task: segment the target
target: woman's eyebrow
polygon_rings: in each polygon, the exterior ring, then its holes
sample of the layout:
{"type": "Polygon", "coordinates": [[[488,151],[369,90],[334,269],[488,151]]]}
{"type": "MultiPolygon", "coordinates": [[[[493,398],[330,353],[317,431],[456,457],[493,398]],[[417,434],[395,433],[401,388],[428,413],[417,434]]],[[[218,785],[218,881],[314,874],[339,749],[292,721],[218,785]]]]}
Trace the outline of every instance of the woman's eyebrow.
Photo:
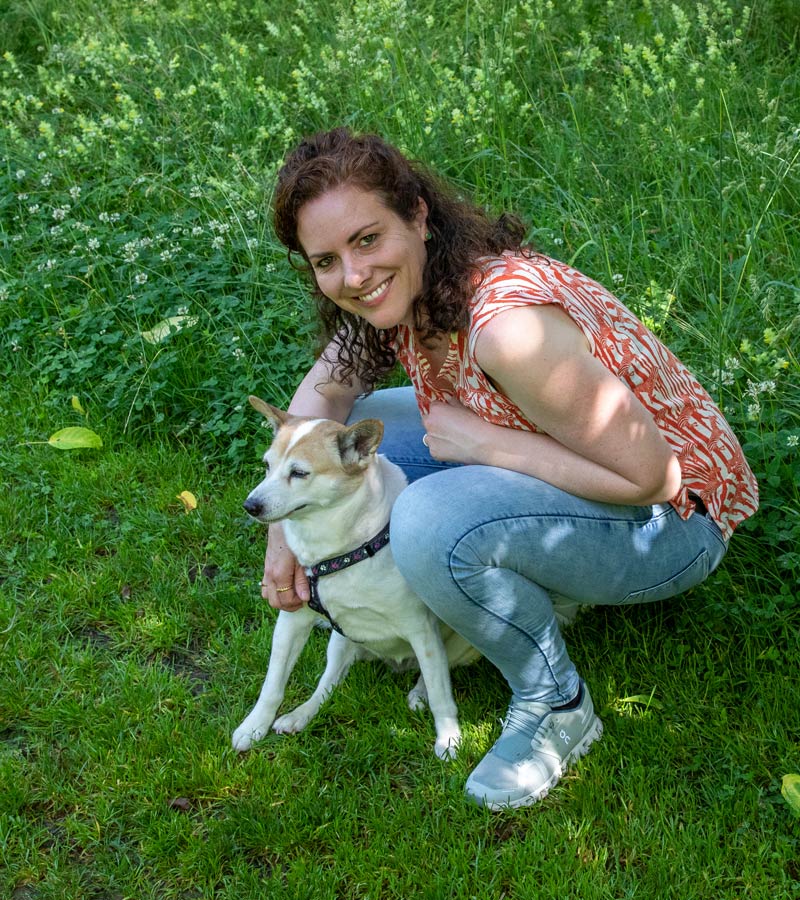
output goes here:
{"type": "MultiPolygon", "coordinates": [[[[374,227],[380,223],[376,221],[361,226],[346,239],[346,243],[350,244],[354,243],[362,232],[374,227]]],[[[309,255],[309,260],[319,259],[333,254],[329,251],[314,253],[309,255]]]]}

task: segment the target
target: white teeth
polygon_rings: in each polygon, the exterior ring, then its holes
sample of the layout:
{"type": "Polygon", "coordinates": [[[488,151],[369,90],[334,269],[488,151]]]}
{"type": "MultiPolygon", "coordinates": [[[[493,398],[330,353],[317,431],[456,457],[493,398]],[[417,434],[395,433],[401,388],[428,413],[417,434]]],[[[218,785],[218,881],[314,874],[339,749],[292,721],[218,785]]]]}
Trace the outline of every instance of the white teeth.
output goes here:
{"type": "Polygon", "coordinates": [[[363,302],[369,302],[377,298],[382,292],[385,288],[388,283],[389,279],[387,279],[374,290],[368,294],[360,296],[359,299],[363,302]]]}

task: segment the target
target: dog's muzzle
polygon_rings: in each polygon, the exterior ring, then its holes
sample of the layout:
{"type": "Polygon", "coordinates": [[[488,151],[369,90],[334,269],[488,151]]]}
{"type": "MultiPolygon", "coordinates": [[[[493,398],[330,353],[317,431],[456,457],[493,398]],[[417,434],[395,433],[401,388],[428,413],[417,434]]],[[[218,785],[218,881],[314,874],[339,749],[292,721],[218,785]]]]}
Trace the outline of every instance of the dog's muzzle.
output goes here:
{"type": "Polygon", "coordinates": [[[243,504],[244,509],[250,516],[263,524],[268,524],[271,522],[289,518],[299,511],[306,508],[308,504],[302,504],[281,515],[277,518],[266,513],[264,504],[258,499],[249,495],[243,504]]]}
{"type": "Polygon", "coordinates": [[[258,499],[249,496],[244,502],[243,506],[246,512],[252,517],[259,520],[263,515],[264,510],[263,505],[258,499]]]}

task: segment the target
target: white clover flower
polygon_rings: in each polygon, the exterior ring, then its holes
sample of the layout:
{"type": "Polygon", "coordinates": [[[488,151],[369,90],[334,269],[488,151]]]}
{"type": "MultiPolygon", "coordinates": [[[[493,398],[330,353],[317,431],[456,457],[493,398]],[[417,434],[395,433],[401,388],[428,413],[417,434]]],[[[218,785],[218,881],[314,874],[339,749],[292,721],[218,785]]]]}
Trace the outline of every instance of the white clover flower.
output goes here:
{"type": "Polygon", "coordinates": [[[553,242],[556,246],[560,246],[564,244],[564,242],[563,238],[559,237],[553,237],[553,242]]]}
{"type": "Polygon", "coordinates": [[[21,193],[17,194],[17,198],[20,202],[25,201],[30,198],[28,193],[21,193]]]}
{"type": "Polygon", "coordinates": [[[188,315],[189,311],[188,306],[180,306],[176,311],[176,315],[180,316],[184,316],[188,315]]]}
{"type": "Polygon", "coordinates": [[[123,247],[123,257],[126,262],[134,262],[138,257],[137,241],[129,241],[123,247]]]}
{"type": "Polygon", "coordinates": [[[19,181],[23,180],[26,176],[27,174],[26,170],[20,169],[15,172],[15,176],[18,181],[19,181]]]}
{"type": "Polygon", "coordinates": [[[239,360],[245,357],[245,353],[240,347],[236,347],[232,350],[232,354],[235,359],[239,360]]]}
{"type": "Polygon", "coordinates": [[[45,187],[47,187],[51,184],[53,175],[50,173],[45,173],[40,180],[40,184],[45,187]]]}
{"type": "Polygon", "coordinates": [[[257,218],[258,214],[256,210],[250,209],[245,214],[248,221],[252,221],[257,218]]]}
{"type": "Polygon", "coordinates": [[[55,207],[52,212],[52,217],[57,221],[63,221],[70,210],[69,206],[55,207]]]}
{"type": "Polygon", "coordinates": [[[615,284],[621,284],[624,280],[624,275],[620,273],[616,273],[612,275],[612,282],[615,284]]]}
{"type": "Polygon", "coordinates": [[[202,196],[202,189],[197,185],[193,185],[189,191],[189,197],[194,199],[198,198],[202,196]]]}
{"type": "Polygon", "coordinates": [[[96,251],[100,246],[100,241],[96,238],[90,238],[87,242],[87,249],[91,251],[96,251]]]}
{"type": "Polygon", "coordinates": [[[191,235],[196,237],[203,234],[204,230],[202,226],[195,225],[191,230],[191,235]]]}
{"type": "Polygon", "coordinates": [[[749,420],[754,421],[758,419],[760,415],[761,411],[761,406],[759,402],[755,402],[747,406],[747,416],[749,420]]]}
{"type": "Polygon", "coordinates": [[[49,232],[53,237],[61,235],[63,230],[63,226],[59,225],[55,225],[50,228],[49,232]]]}
{"type": "Polygon", "coordinates": [[[77,201],[79,199],[82,190],[80,186],[74,185],[69,190],[69,195],[73,201],[77,201]]]}
{"type": "Polygon", "coordinates": [[[8,288],[4,287],[0,287],[0,303],[4,302],[8,300],[10,295],[8,288]]]}
{"type": "Polygon", "coordinates": [[[216,236],[211,243],[214,250],[220,250],[224,247],[225,243],[223,236],[216,236]]]}
{"type": "Polygon", "coordinates": [[[20,351],[21,347],[21,346],[16,339],[12,339],[11,344],[11,349],[14,353],[20,351]]]}
{"type": "Polygon", "coordinates": [[[47,158],[47,153],[44,151],[40,151],[37,157],[38,160],[42,161],[47,158]]]}
{"type": "Polygon", "coordinates": [[[762,393],[773,394],[776,390],[777,386],[775,381],[771,379],[764,381],[759,383],[758,388],[759,392],[762,393]]]}
{"type": "Polygon", "coordinates": [[[148,280],[148,274],[144,272],[140,272],[135,275],[134,280],[137,285],[144,285],[148,280]]]}
{"type": "Polygon", "coordinates": [[[167,262],[173,259],[176,254],[175,248],[168,248],[161,251],[160,255],[161,261],[167,262]]]}
{"type": "Polygon", "coordinates": [[[37,204],[33,204],[28,207],[28,212],[32,215],[36,214],[39,210],[41,205],[37,204]]]}
{"type": "Polygon", "coordinates": [[[110,223],[110,215],[104,211],[99,214],[98,218],[100,222],[106,223],[110,223]]]}
{"type": "Polygon", "coordinates": [[[251,250],[256,248],[259,244],[258,239],[254,238],[248,238],[246,242],[247,248],[251,250]]]}
{"type": "Polygon", "coordinates": [[[800,437],[796,434],[792,434],[787,438],[786,442],[786,446],[790,448],[796,448],[800,442],[800,437]]]}

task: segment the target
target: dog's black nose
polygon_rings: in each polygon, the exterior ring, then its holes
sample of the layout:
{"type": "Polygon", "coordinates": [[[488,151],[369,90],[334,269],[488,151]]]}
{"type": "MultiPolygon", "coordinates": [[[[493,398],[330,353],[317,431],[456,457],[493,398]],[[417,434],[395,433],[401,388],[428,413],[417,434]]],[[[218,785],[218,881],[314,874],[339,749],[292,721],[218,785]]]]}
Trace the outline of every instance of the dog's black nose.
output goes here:
{"type": "Polygon", "coordinates": [[[248,497],[243,504],[244,508],[249,515],[256,518],[262,513],[262,504],[256,499],[248,497]]]}

